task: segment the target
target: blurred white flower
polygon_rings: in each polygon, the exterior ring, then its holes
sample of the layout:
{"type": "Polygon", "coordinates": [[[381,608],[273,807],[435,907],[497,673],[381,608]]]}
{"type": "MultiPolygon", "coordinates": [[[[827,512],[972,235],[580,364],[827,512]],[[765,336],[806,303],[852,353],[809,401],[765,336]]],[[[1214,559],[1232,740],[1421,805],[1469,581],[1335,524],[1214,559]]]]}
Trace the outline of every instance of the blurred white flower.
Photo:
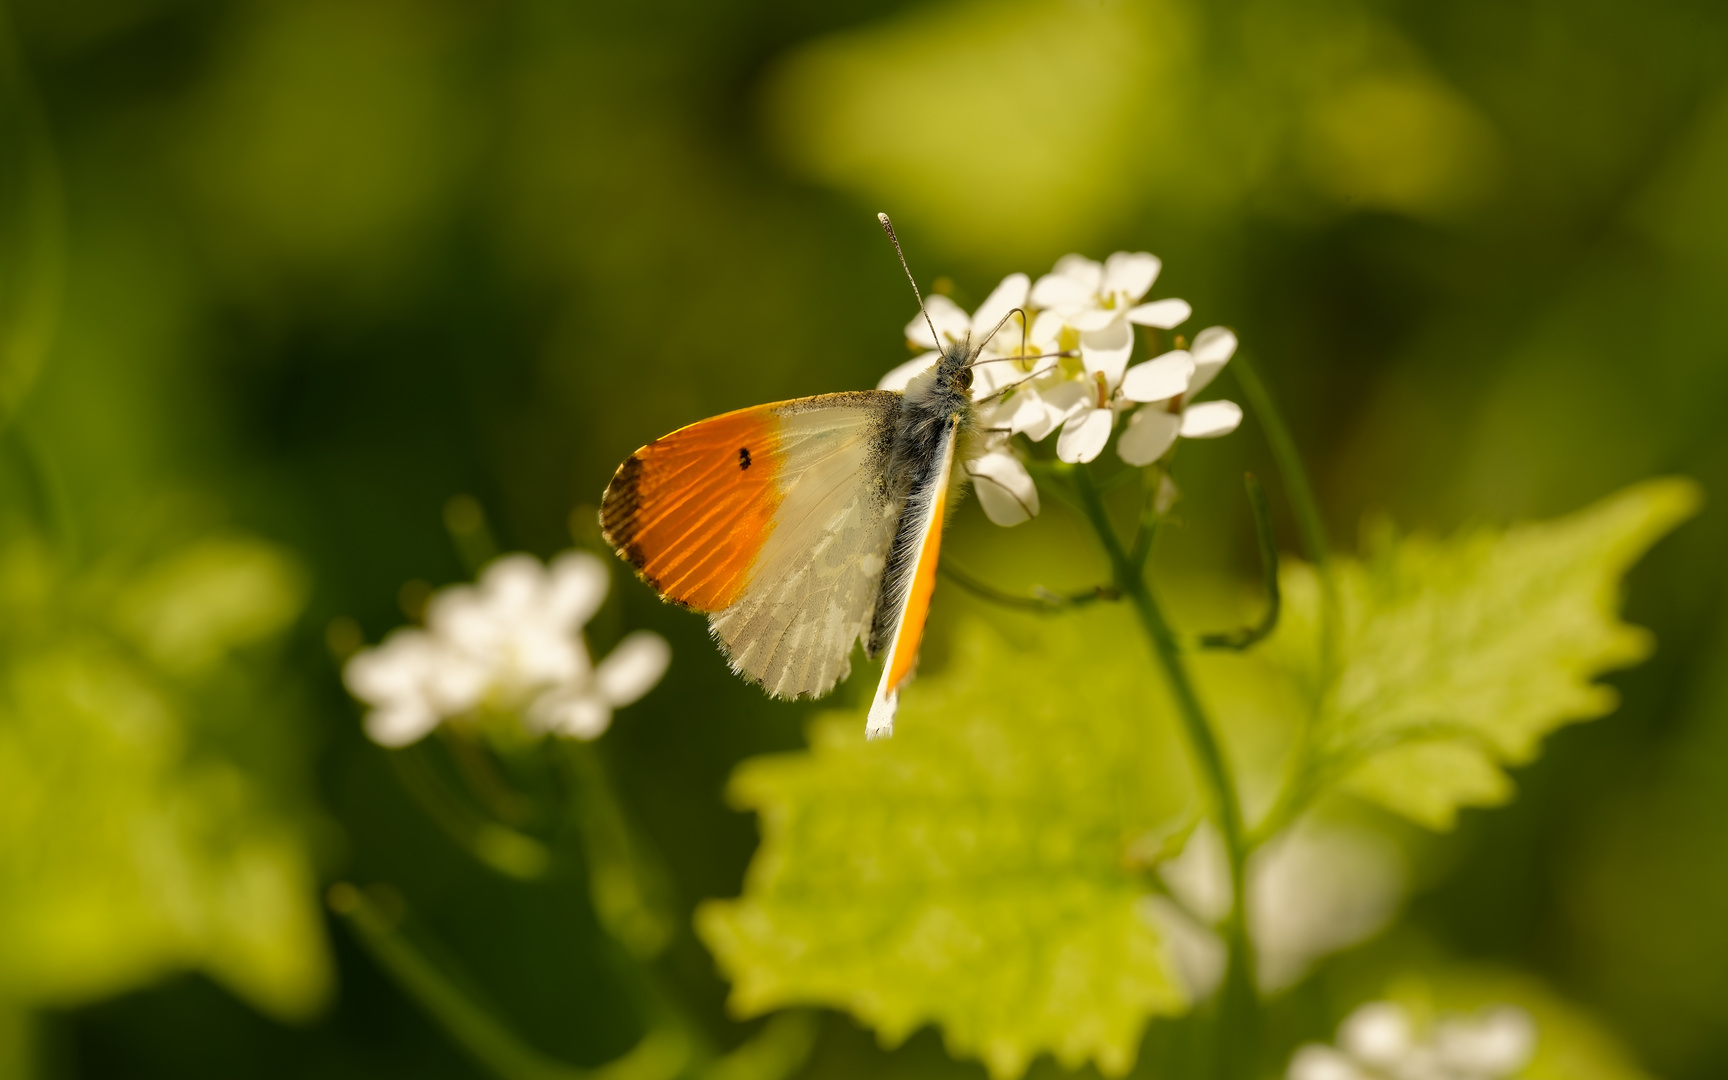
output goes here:
{"type": "Polygon", "coordinates": [[[399,629],[388,635],[378,647],[362,650],[350,659],[343,670],[344,683],[354,696],[372,706],[365,719],[365,730],[372,740],[384,746],[404,746],[416,741],[431,731],[443,717],[467,711],[479,703],[487,686],[487,674],[483,667],[454,652],[434,636],[418,629],[399,629]]]}
{"type": "Polygon", "coordinates": [[[614,708],[636,701],[662,677],[669,661],[669,647],[659,636],[643,631],[631,634],[597,667],[592,664],[580,631],[604,600],[610,581],[605,565],[590,553],[566,552],[547,566],[525,554],[508,555],[489,564],[476,585],[457,585],[436,592],[427,605],[427,628],[396,630],[378,647],[360,651],[345,665],[344,681],[353,694],[372,707],[365,720],[368,737],[385,746],[404,746],[420,739],[444,720],[481,708],[521,714],[533,730],[593,739],[607,728],[614,708]]]}
{"type": "MultiPolygon", "coordinates": [[[[1395,845],[1383,836],[1364,828],[1306,818],[1256,854],[1248,866],[1248,916],[1257,951],[1256,981],[1264,992],[1274,992],[1294,985],[1320,957],[1361,942],[1383,928],[1393,917],[1406,887],[1405,865],[1395,845]]],[[[1217,926],[1233,909],[1225,848],[1214,826],[1207,821],[1198,826],[1179,855],[1160,866],[1159,875],[1181,908],[1204,928],[1217,926]]],[[[1192,988],[1199,997],[1212,990],[1212,983],[1192,988]]],[[[1159,919],[1160,929],[1168,929],[1167,920],[1159,919]]]]}
{"type": "Polygon", "coordinates": [[[633,703],[649,691],[663,676],[670,662],[670,648],[663,638],[649,631],[636,631],[627,636],[591,673],[565,681],[542,694],[528,707],[528,720],[535,729],[590,740],[604,732],[610,725],[613,709],[633,703]]]}
{"type": "Polygon", "coordinates": [[[1443,1017],[1423,1039],[1405,1007],[1392,1002],[1373,1002],[1357,1008],[1339,1027],[1336,1047],[1310,1043],[1298,1049],[1289,1063],[1285,1080],[1506,1080],[1522,1071],[1534,1055],[1538,1031],[1526,1011],[1510,1005],[1495,1006],[1471,1016],[1443,1017]]]}
{"type": "Polygon", "coordinates": [[[1249,866],[1249,920],[1258,946],[1256,978],[1263,991],[1274,992],[1296,984],[1317,959],[1368,939],[1391,922],[1404,895],[1407,877],[1404,861],[1396,845],[1384,835],[1362,827],[1306,819],[1256,853],[1249,866]]]}
{"type": "Polygon", "coordinates": [[[1163,398],[1146,396],[1167,386],[1129,387],[1125,379],[1125,389],[1136,390],[1130,399],[1150,403],[1132,413],[1118,445],[1118,453],[1126,463],[1139,466],[1146,465],[1162,457],[1179,438],[1215,438],[1234,431],[1244,415],[1237,403],[1221,400],[1189,404],[1192,398],[1212,382],[1238,348],[1235,333],[1224,327],[1210,327],[1197,334],[1190,349],[1169,352],[1130,371],[1129,375],[1167,360],[1172,366],[1185,363],[1191,374],[1185,388],[1163,398]]]}
{"type": "Polygon", "coordinates": [[[549,568],[527,554],[505,555],[487,566],[476,585],[457,585],[438,591],[427,604],[426,621],[430,633],[487,670],[491,695],[502,703],[513,702],[536,688],[577,678],[589,668],[588,656],[579,631],[605,599],[610,579],[604,564],[590,553],[568,552],[557,557],[549,568]]]}

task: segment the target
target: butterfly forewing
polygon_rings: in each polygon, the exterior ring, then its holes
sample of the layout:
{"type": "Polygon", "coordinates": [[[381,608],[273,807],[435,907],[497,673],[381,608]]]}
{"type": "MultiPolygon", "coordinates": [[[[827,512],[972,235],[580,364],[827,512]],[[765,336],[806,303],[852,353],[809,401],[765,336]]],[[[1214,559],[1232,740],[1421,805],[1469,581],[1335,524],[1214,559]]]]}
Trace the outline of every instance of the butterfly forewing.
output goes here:
{"type": "Polygon", "coordinates": [[[885,476],[901,394],[870,391],[817,396],[729,413],[685,427],[642,448],[621,466],[602,499],[601,522],[605,538],[667,599],[709,613],[711,626],[735,670],[779,696],[820,695],[848,673],[853,642],[868,631],[876,594],[900,508],[887,490],[885,476]]]}

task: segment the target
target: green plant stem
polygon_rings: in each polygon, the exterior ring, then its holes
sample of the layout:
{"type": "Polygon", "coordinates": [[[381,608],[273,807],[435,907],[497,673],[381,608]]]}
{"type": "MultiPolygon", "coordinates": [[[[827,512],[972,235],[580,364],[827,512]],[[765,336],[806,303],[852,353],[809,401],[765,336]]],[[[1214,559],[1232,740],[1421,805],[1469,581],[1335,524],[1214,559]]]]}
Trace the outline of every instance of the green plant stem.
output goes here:
{"type": "Polygon", "coordinates": [[[478,1064],[502,1080],[669,1080],[685,1069],[690,1051],[680,1031],[654,1027],[629,1053],[603,1066],[589,1070],[561,1063],[524,1044],[508,1028],[475,1003],[399,932],[395,923],[372,897],[354,886],[342,882],[330,889],[329,906],[353,928],[360,942],[397,984],[441,1025],[454,1042],[478,1064]]]}
{"type": "Polygon", "coordinates": [[[1245,650],[1270,635],[1276,627],[1281,611],[1281,598],[1276,545],[1264,489],[1252,472],[1245,476],[1245,485],[1255,521],[1264,587],[1267,597],[1267,608],[1262,618],[1256,625],[1233,631],[1201,635],[1196,642],[1199,648],[1245,650]]]}
{"type": "Polygon", "coordinates": [[[1342,627],[1341,599],[1325,523],[1305,466],[1281,414],[1249,358],[1239,353],[1230,366],[1263,430],[1288,495],[1308,555],[1315,563],[1321,587],[1319,681],[1308,712],[1296,733],[1287,774],[1272,809],[1250,839],[1251,848],[1259,845],[1302,812],[1312,788],[1312,731],[1315,718],[1325,706],[1340,666],[1342,627]]]}
{"type": "Polygon", "coordinates": [[[962,588],[987,601],[1001,606],[1041,613],[1050,613],[1103,600],[1113,601],[1121,598],[1113,586],[1096,586],[1086,591],[1069,594],[1059,594],[1041,587],[1034,587],[1034,595],[1022,596],[999,589],[944,560],[938,567],[938,572],[962,588]]]}
{"type": "Polygon", "coordinates": [[[676,923],[671,900],[669,878],[659,858],[632,823],[615,790],[597,746],[577,740],[558,740],[557,750],[568,774],[571,811],[583,845],[591,899],[601,926],[635,958],[645,961],[659,955],[670,942],[676,923]]]}
{"type": "Polygon", "coordinates": [[[520,880],[532,880],[543,877],[550,865],[551,855],[539,840],[482,816],[455,794],[427,760],[420,745],[386,755],[403,786],[453,842],[493,869],[520,880]]]}
{"type": "Polygon", "coordinates": [[[1245,355],[1238,354],[1230,368],[1239,382],[1250,405],[1263,430],[1277,467],[1284,482],[1308,553],[1318,566],[1325,568],[1330,565],[1330,544],[1324,521],[1308,475],[1292,437],[1279,411],[1252,364],[1245,355]]]}
{"type": "Polygon", "coordinates": [[[1234,778],[1183,658],[1179,642],[1152,594],[1141,568],[1135,565],[1112,524],[1100,492],[1083,465],[1070,472],[1081,503],[1112,564],[1117,587],[1132,603],[1164,674],[1190,746],[1199,765],[1227,852],[1234,903],[1223,927],[1230,957],[1220,1006],[1218,1075],[1228,1077],[1247,1075],[1253,1065],[1258,1024],[1258,1003],[1252,976],[1252,947],[1245,914],[1247,842],[1234,778]]]}

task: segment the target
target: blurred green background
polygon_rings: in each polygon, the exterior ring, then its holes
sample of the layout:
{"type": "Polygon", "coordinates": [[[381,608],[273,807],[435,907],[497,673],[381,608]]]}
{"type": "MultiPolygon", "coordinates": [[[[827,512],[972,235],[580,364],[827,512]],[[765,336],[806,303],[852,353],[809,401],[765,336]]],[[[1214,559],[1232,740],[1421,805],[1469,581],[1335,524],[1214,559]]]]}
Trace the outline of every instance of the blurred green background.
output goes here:
{"type": "MultiPolygon", "coordinates": [[[[890,210],[921,280],[944,274],[969,309],[1008,271],[1044,272],[1062,253],[1150,249],[1166,262],[1155,295],[1186,297],[1199,325],[1231,324],[1284,404],[1340,538],[1374,510],[1428,529],[1558,514],[1653,473],[1691,474],[1719,501],[1728,466],[1728,9],[1704,0],[1306,0],[1002,3],[465,3],[428,0],[11,0],[0,45],[0,406],[5,409],[0,645],[16,715],[0,753],[0,1065],[56,1076],[477,1076],[319,906],[319,889],[337,879],[390,882],[473,987],[535,1044],[576,1064],[609,1060],[637,1038],[576,875],[520,883],[482,867],[440,833],[360,729],[329,644],[403,623],[400,587],[468,576],[443,516],[452,495],[477,498],[499,548],[547,554],[593,539],[591,510],[617,462],[643,442],[700,416],[764,401],[869,385],[907,355],[899,331],[915,309],[872,214],[890,210]],[[159,815],[162,860],[132,883],[97,837],[159,815]]],[[[1625,700],[1613,717],[1556,735],[1508,809],[1472,812],[1428,854],[1408,919],[1449,954],[1525,968],[1598,1013],[1652,1070],[1675,1079],[1728,1075],[1728,633],[1722,617],[1728,514],[1713,504],[1632,574],[1628,617],[1657,633],[1654,661],[1614,679],[1625,700]]],[[[728,674],[703,625],[622,576],[593,644],[648,626],[674,643],[672,674],[603,740],[627,801],[668,856],[681,905],[736,893],[757,835],[751,817],[722,809],[725,777],[746,756],[799,745],[809,705],[772,704],[728,674]]],[[[1183,523],[1158,556],[1171,575],[1256,572],[1240,471],[1272,471],[1252,417],[1243,434],[1183,455],[1183,523]]],[[[953,558],[1019,580],[1085,586],[1099,565],[1060,512],[1006,533],[968,507],[955,527],[953,558]]],[[[984,1075],[947,1059],[931,1031],[889,1056],[849,1020],[827,1016],[808,1076],[984,1075]]],[[[669,959],[678,989],[732,1042],[713,961],[686,932],[669,959]]],[[[943,589],[934,645],[967,599],[943,589]]]]}

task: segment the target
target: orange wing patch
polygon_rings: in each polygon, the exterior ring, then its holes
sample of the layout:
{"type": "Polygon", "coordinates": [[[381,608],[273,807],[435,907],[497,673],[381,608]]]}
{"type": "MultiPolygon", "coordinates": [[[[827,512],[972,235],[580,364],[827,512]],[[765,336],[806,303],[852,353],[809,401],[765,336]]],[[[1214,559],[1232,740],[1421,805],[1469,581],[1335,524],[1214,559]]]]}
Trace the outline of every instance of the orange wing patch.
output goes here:
{"type": "Polygon", "coordinates": [[[748,586],[751,567],[773,527],[780,502],[777,405],[735,411],[684,427],[638,450],[617,471],[601,501],[601,526],[604,537],[663,597],[697,610],[714,613],[730,606],[748,586]]]}
{"type": "Polygon", "coordinates": [[[890,662],[886,685],[892,690],[897,690],[908,680],[917,661],[935,583],[946,507],[946,489],[937,493],[931,522],[923,543],[890,662]]]}

